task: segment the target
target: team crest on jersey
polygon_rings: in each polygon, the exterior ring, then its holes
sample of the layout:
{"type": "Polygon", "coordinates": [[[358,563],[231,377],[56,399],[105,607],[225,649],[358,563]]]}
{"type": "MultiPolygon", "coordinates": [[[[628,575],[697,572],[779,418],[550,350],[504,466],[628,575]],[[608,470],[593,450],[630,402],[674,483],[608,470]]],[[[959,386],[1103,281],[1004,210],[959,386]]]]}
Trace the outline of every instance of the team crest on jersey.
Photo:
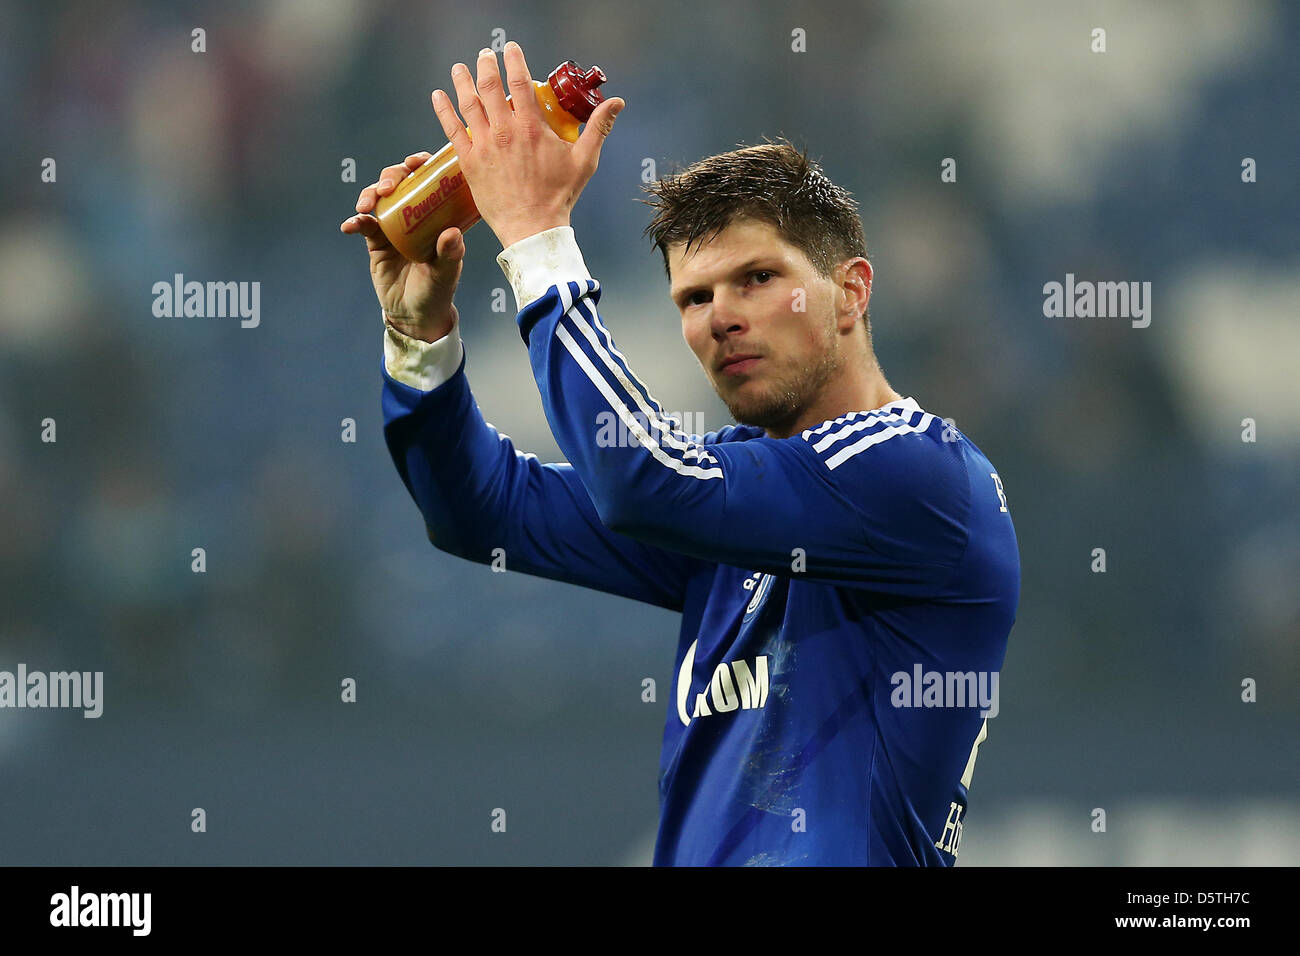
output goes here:
{"type": "Polygon", "coordinates": [[[748,622],[758,610],[765,600],[771,588],[774,578],[772,574],[756,573],[743,581],[742,588],[753,591],[753,595],[745,609],[743,622],[748,622]]]}

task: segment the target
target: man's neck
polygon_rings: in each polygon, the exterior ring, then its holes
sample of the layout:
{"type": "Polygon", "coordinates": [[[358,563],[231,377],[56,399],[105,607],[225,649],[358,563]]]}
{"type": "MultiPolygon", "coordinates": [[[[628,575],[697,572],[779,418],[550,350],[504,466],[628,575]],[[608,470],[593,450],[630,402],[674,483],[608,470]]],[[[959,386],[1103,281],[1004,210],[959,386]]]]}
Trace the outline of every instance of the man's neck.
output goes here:
{"type": "Polygon", "coordinates": [[[768,438],[787,438],[806,429],[857,411],[870,411],[902,399],[901,395],[890,386],[878,369],[873,369],[873,374],[863,380],[852,383],[851,387],[823,394],[820,399],[798,416],[791,426],[764,429],[768,438]]]}

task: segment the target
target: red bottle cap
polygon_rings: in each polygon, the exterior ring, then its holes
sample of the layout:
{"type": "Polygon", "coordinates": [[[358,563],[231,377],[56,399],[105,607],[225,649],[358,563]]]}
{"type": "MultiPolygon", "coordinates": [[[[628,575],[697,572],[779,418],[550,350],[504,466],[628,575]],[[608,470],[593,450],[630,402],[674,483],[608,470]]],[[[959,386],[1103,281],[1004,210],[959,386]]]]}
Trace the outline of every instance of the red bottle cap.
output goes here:
{"type": "Polygon", "coordinates": [[[586,122],[599,104],[604,101],[604,96],[596,87],[608,79],[599,67],[594,65],[584,72],[575,61],[567,60],[555,69],[548,77],[548,81],[562,108],[580,122],[586,122]]]}

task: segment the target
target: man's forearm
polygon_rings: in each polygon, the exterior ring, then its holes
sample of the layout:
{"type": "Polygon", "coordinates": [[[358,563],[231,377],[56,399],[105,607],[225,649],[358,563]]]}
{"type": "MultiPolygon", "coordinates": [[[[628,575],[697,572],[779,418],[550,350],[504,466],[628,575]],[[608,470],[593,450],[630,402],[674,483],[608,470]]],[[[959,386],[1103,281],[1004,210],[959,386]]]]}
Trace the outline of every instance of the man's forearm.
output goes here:
{"type": "Polygon", "coordinates": [[[587,493],[569,465],[542,464],[534,456],[514,450],[512,443],[483,420],[463,372],[464,351],[456,328],[434,344],[412,339],[392,329],[385,331],[384,435],[389,451],[405,486],[421,511],[431,542],[441,550],[480,563],[506,562],[505,567],[680,610],[683,590],[691,565],[680,556],[663,553],[615,535],[603,527],[587,493]]]}

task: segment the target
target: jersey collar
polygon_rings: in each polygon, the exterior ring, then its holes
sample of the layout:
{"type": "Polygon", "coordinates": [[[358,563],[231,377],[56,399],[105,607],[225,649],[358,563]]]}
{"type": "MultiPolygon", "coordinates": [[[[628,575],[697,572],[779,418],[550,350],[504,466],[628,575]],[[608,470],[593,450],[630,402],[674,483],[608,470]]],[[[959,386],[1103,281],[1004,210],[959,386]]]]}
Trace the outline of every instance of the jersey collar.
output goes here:
{"type": "Polygon", "coordinates": [[[923,411],[913,397],[909,396],[905,398],[888,403],[875,409],[850,412],[835,419],[825,421],[819,425],[805,430],[800,434],[806,439],[815,434],[821,434],[842,423],[856,420],[860,416],[865,416],[881,413],[900,415],[909,415],[914,412],[923,411]]]}
{"type": "Polygon", "coordinates": [[[888,403],[872,411],[891,411],[895,412],[908,411],[921,411],[920,407],[913,397],[909,396],[905,398],[888,403]]]}

